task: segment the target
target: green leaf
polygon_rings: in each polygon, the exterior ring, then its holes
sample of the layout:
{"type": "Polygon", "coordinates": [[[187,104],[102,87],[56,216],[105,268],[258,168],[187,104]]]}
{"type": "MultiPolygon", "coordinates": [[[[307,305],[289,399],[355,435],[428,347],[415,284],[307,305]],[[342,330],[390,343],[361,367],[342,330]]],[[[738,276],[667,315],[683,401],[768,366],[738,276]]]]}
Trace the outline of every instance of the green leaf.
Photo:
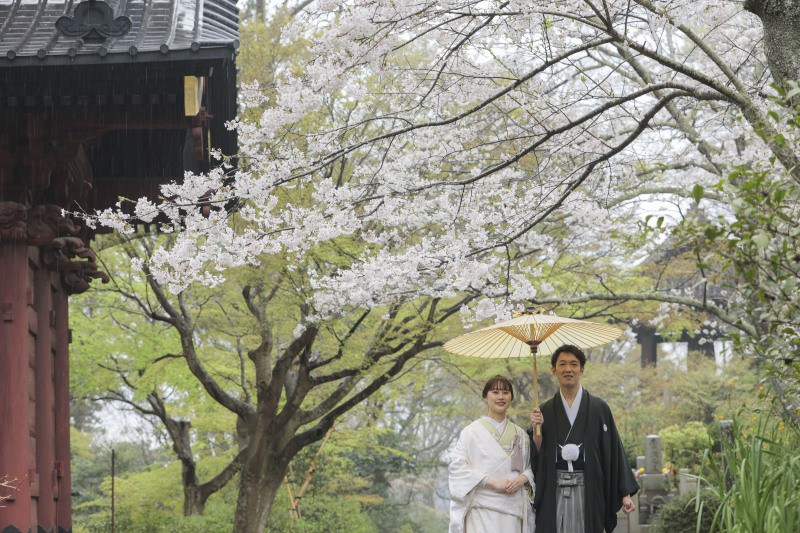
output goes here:
{"type": "Polygon", "coordinates": [[[765,249],[769,245],[770,241],[770,237],[767,233],[762,231],[752,238],[752,240],[759,249],[765,249]]]}
{"type": "Polygon", "coordinates": [[[698,184],[696,184],[693,188],[691,195],[695,202],[699,204],[700,200],[704,197],[704,188],[698,184]]]}
{"type": "Polygon", "coordinates": [[[800,95],[800,87],[796,87],[787,92],[788,93],[784,96],[786,100],[790,100],[799,95],[800,95]]]}

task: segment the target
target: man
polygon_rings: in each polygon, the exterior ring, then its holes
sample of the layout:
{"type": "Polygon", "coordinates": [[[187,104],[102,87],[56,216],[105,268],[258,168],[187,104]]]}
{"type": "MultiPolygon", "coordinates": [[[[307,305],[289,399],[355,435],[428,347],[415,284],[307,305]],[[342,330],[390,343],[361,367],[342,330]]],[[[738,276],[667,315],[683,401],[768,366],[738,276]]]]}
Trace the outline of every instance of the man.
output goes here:
{"type": "Polygon", "coordinates": [[[605,401],[588,393],[580,384],[586,360],[585,354],[577,346],[563,345],[554,352],[551,359],[551,371],[556,378],[560,389],[553,398],[531,413],[531,463],[535,478],[535,494],[536,528],[539,533],[608,533],[613,531],[617,523],[616,514],[621,507],[627,514],[636,509],[631,497],[638,492],[639,487],[629,465],[610,409],[605,401]],[[538,436],[536,427],[542,428],[538,436]]]}
{"type": "Polygon", "coordinates": [[[524,430],[506,419],[505,415],[513,399],[513,386],[505,376],[495,376],[487,381],[483,390],[483,400],[488,406],[488,414],[463,429],[452,455],[449,467],[450,509],[450,533],[530,533],[533,529],[533,519],[529,496],[523,485],[533,482],[529,453],[531,449],[528,436],[524,430]]]}

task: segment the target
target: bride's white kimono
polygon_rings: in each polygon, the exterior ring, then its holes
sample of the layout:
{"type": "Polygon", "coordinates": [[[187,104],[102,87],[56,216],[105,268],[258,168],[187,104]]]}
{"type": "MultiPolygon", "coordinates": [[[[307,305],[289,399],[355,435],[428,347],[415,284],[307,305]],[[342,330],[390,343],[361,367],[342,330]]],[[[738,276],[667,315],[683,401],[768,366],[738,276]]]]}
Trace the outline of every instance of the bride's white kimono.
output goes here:
{"type": "Polygon", "coordinates": [[[461,433],[449,464],[450,514],[450,533],[533,533],[535,522],[527,491],[524,487],[513,494],[497,491],[484,486],[487,479],[509,479],[522,474],[526,476],[531,486],[535,486],[530,464],[530,439],[523,429],[508,421],[501,437],[488,421],[479,419],[465,428],[461,433]]]}

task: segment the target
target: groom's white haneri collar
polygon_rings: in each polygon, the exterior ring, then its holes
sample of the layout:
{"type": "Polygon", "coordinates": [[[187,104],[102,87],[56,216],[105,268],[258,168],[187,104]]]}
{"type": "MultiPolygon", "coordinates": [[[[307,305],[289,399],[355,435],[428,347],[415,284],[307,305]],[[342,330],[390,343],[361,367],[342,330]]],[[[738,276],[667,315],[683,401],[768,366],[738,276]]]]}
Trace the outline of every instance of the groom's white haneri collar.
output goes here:
{"type": "Polygon", "coordinates": [[[562,392],[558,391],[561,396],[562,402],[571,426],[574,422],[578,414],[582,397],[583,387],[579,385],[579,389],[574,399],[572,406],[570,407],[562,392]]]}

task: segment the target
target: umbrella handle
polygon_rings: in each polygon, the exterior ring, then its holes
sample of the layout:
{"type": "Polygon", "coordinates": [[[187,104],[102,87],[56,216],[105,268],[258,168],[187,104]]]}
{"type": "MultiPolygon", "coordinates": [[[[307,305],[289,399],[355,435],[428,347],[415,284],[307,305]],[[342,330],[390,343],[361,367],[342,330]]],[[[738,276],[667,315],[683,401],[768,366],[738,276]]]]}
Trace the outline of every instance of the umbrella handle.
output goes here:
{"type": "MultiPolygon", "coordinates": [[[[539,401],[538,378],[537,360],[536,356],[538,351],[538,346],[541,341],[528,341],[527,343],[530,347],[533,366],[533,374],[534,398],[535,408],[539,408],[539,401]]],[[[541,436],[541,426],[537,425],[535,429],[537,436],[541,436]]]]}

